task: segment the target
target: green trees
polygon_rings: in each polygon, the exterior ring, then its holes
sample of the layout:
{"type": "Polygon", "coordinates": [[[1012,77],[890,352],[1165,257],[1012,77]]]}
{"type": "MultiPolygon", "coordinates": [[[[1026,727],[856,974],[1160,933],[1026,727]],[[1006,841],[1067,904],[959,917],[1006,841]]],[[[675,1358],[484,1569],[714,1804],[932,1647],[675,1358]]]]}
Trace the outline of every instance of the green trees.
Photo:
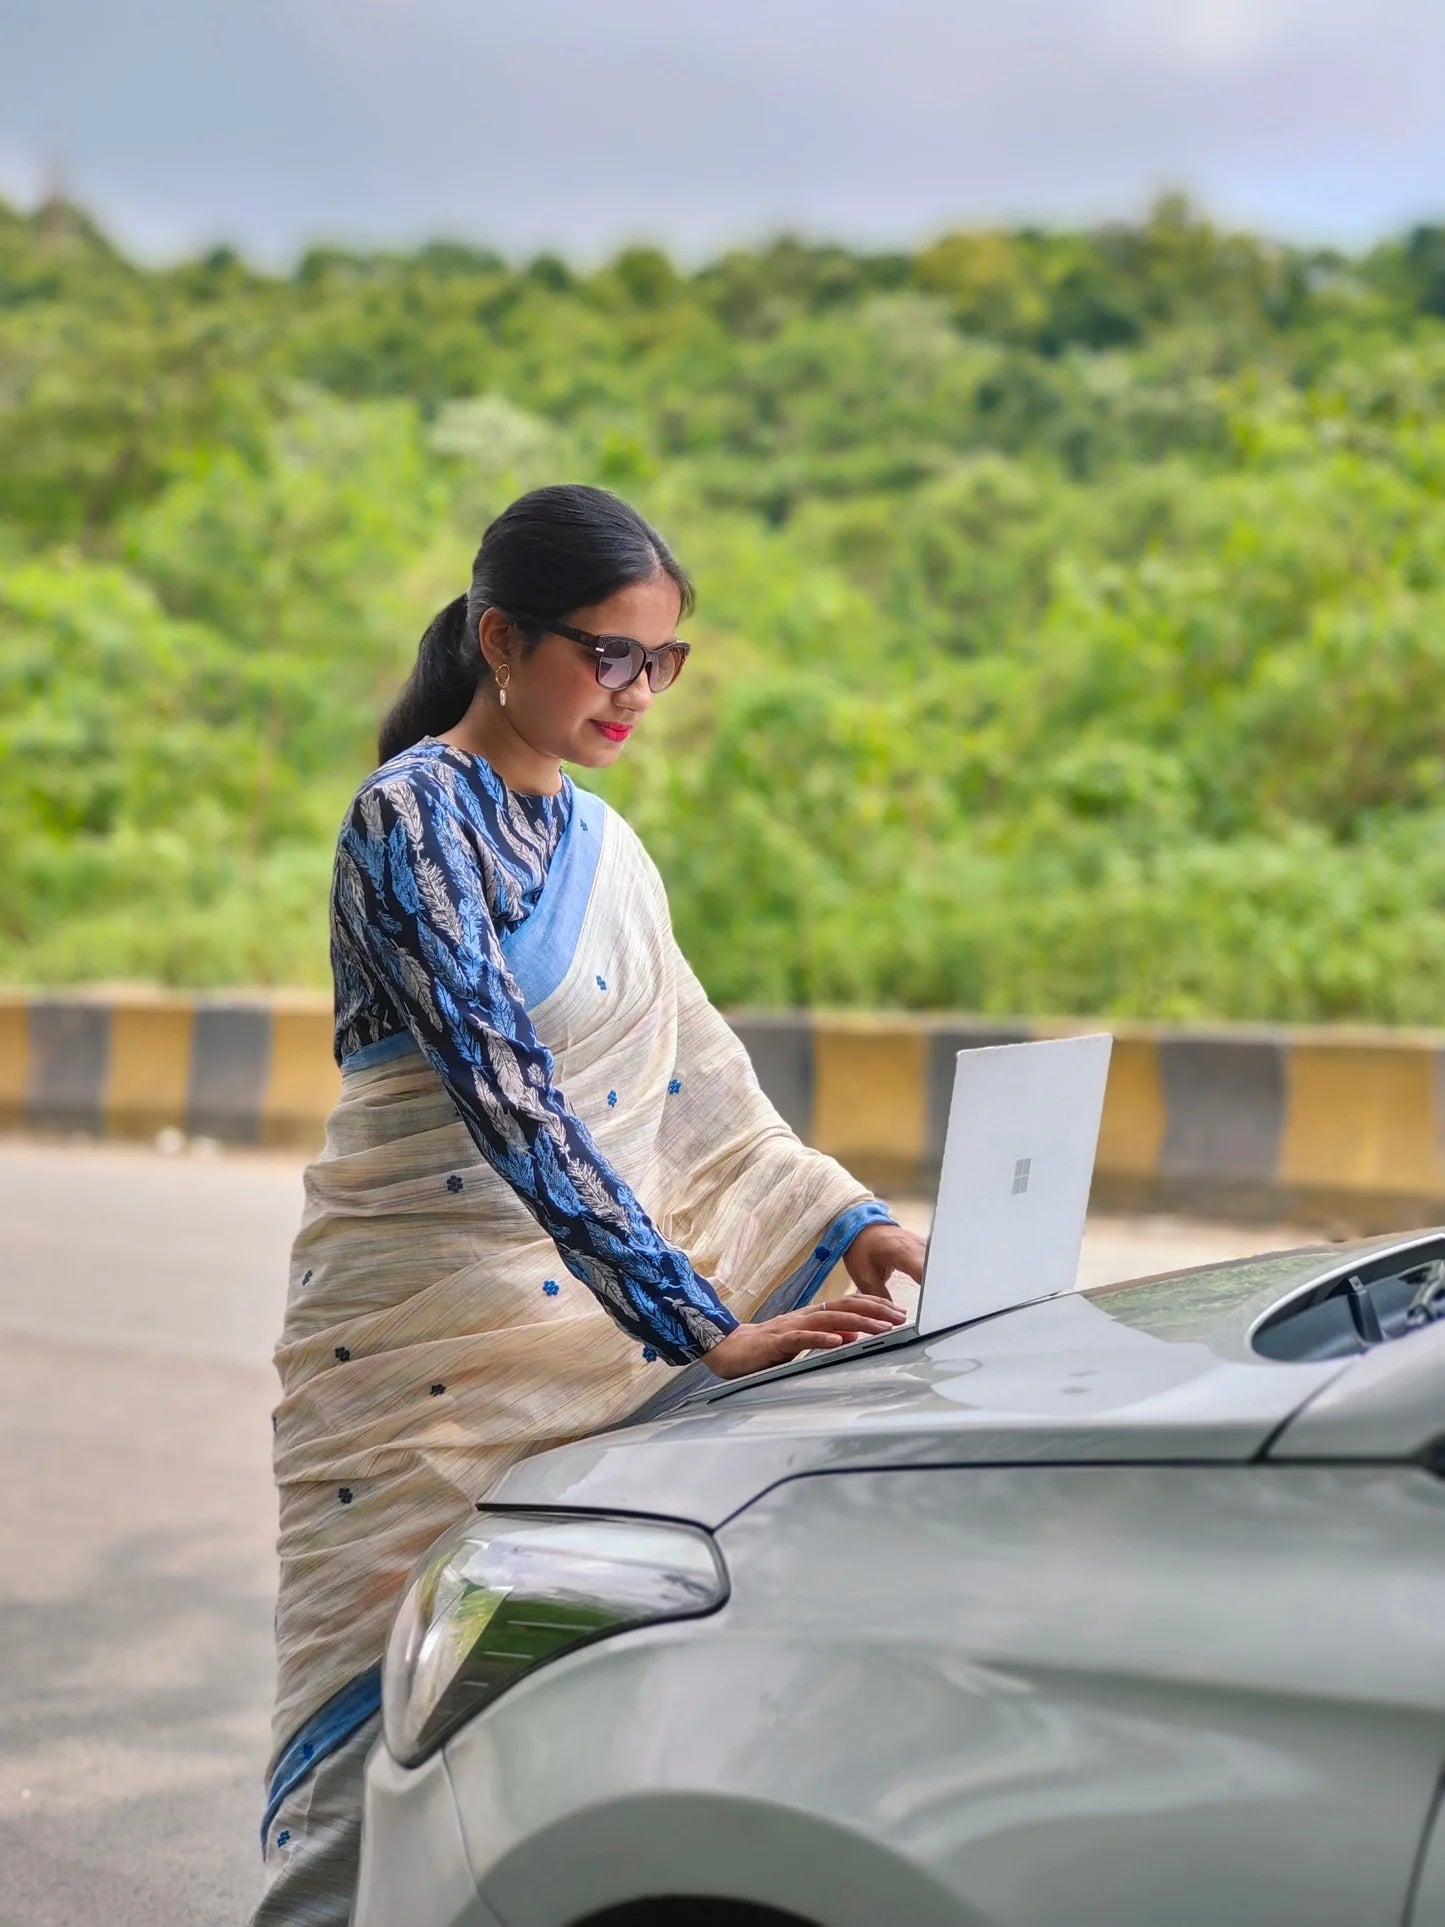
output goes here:
{"type": "Polygon", "coordinates": [[[690,271],[641,246],[590,272],[545,256],[516,269],[485,249],[441,242],[406,256],[315,249],[289,278],[260,276],[224,250],[164,272],[137,269],[74,210],[0,211],[0,944],[0,976],[43,983],[141,977],[179,984],[326,982],[326,891],[335,827],[429,614],[462,586],[480,527],[518,490],[560,475],[619,487],[660,523],[699,578],[690,670],[602,786],[636,823],[667,875],[679,935],[715,995],[728,1002],[1440,1021],[1445,899],[1438,709],[1445,663],[1445,243],[1426,226],[1359,259],[1268,246],[1167,199],[1138,224],[1079,234],[949,234],[916,254],[860,255],[786,238],[690,271]]]}

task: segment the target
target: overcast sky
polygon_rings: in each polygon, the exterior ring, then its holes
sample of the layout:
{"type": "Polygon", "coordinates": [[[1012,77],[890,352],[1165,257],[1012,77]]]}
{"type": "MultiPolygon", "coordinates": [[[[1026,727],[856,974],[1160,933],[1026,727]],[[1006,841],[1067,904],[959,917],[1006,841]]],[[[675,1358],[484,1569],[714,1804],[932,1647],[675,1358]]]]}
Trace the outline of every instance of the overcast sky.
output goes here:
{"type": "Polygon", "coordinates": [[[57,176],[130,247],[158,259],[223,239],[278,265],[316,238],[400,243],[440,233],[490,242],[512,255],[552,246],[589,259],[627,238],[659,238],[688,258],[781,228],[868,243],[912,242],[954,223],[1136,214],[1160,186],[1184,186],[1220,216],[1292,237],[1356,242],[1421,218],[1445,218],[1445,0],[851,0],[244,0],[10,0],[0,10],[0,192],[26,206],[57,176]]]}

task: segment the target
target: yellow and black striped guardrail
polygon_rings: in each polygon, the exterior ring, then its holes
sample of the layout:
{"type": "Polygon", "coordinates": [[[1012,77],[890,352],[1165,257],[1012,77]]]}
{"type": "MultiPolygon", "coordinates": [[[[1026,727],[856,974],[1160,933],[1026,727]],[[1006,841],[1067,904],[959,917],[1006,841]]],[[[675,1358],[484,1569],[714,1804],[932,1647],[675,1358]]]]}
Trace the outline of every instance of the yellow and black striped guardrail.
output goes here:
{"type": "MultiPolygon", "coordinates": [[[[1445,1032],[1246,1026],[1185,1027],[1076,1020],[1000,1023],[945,1016],[737,1012],[731,1018],[771,1099],[800,1136],[833,1154],[879,1190],[928,1190],[937,1173],[958,1049],[1107,1027],[1116,1037],[1096,1173],[1095,1202],[1106,1207],[1303,1218],[1378,1229],[1445,1218],[1445,1032]]],[[[313,993],[189,995],[125,991],[49,992],[0,992],[0,1129],[147,1138],[167,1127],[232,1145],[316,1145],[340,1081],[332,1056],[330,999],[313,993]]]]}
{"type": "Polygon", "coordinates": [[[333,1055],[330,999],[307,992],[227,997],[118,991],[61,994],[0,992],[0,1127],[118,1137],[150,1136],[167,1127],[233,1144],[298,1145],[320,1143],[322,1125],[340,1086],[333,1055]]]}

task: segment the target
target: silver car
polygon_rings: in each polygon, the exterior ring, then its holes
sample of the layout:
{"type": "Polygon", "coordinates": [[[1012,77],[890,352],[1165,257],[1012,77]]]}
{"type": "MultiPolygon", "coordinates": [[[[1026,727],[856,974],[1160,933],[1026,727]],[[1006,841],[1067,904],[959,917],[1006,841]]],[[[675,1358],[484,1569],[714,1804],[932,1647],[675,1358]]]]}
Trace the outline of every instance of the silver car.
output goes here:
{"type": "Polygon", "coordinates": [[[926,1339],[881,1340],[727,1385],[694,1379],[673,1410],[519,1465],[475,1518],[439,1542],[414,1574],[393,1631],[384,1677],[385,1738],[369,1761],[358,1927],[1221,1927],[1445,1927],[1445,1231],[1278,1254],[1039,1301],[926,1339]]]}

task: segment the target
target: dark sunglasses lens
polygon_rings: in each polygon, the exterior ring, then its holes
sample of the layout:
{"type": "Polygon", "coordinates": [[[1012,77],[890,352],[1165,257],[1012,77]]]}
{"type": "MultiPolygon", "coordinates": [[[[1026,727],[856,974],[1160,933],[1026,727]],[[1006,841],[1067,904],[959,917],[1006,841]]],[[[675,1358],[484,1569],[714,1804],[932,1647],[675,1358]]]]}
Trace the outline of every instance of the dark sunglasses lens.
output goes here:
{"type": "Polygon", "coordinates": [[[655,692],[668,687],[680,674],[685,658],[680,650],[670,646],[650,662],[648,675],[650,688],[655,692]]]}
{"type": "Polygon", "coordinates": [[[629,645],[620,641],[609,641],[597,659],[599,683],[605,688],[620,689],[628,687],[635,678],[641,666],[641,655],[637,645],[629,645]]]}

